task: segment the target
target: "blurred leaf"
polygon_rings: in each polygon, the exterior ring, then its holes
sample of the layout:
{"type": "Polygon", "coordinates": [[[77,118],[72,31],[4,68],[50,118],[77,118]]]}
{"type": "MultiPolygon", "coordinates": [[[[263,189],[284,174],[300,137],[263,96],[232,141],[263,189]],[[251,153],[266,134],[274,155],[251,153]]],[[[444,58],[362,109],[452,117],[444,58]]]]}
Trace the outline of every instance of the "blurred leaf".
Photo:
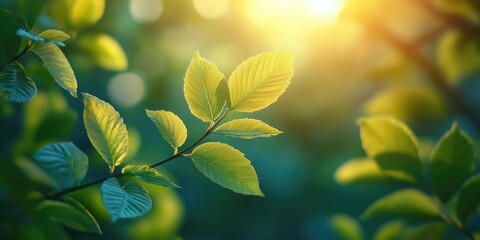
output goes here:
{"type": "Polygon", "coordinates": [[[464,78],[480,71],[480,58],[478,57],[480,54],[480,44],[476,38],[466,38],[456,31],[447,31],[438,44],[437,51],[438,63],[450,82],[457,83],[464,78]]]}
{"type": "Polygon", "coordinates": [[[37,93],[37,89],[35,83],[26,75],[25,70],[21,64],[15,61],[0,70],[0,96],[5,95],[4,97],[8,100],[12,102],[22,102],[22,103],[30,101],[37,93]]]}
{"type": "Polygon", "coordinates": [[[366,114],[373,115],[389,115],[405,121],[417,122],[420,121],[426,121],[438,118],[445,114],[444,103],[440,95],[432,89],[420,87],[397,87],[385,90],[378,93],[366,102],[363,107],[366,114]]]}
{"type": "Polygon", "coordinates": [[[345,184],[349,184],[361,182],[374,182],[381,181],[384,179],[383,175],[381,171],[377,165],[373,160],[365,158],[357,158],[348,161],[339,167],[336,171],[334,175],[335,179],[338,183],[345,184]]]}
{"type": "Polygon", "coordinates": [[[18,14],[25,20],[27,25],[27,29],[31,29],[33,26],[36,20],[47,0],[37,0],[33,1],[27,0],[15,0],[17,7],[18,14]]]}
{"type": "Polygon", "coordinates": [[[147,116],[154,122],[158,129],[161,135],[173,149],[177,152],[178,147],[182,146],[185,142],[187,137],[187,129],[182,120],[178,116],[173,113],[168,111],[158,110],[159,111],[146,110],[147,116]]]}
{"type": "Polygon", "coordinates": [[[102,234],[102,232],[97,222],[87,209],[77,201],[72,198],[65,198],[66,203],[55,201],[47,200],[43,202],[37,206],[37,210],[43,215],[51,218],[69,227],[79,231],[85,232],[89,232],[93,233],[102,234]]]}
{"type": "Polygon", "coordinates": [[[439,8],[443,11],[456,15],[463,18],[467,21],[473,23],[478,23],[480,15],[480,3],[476,0],[457,0],[453,1],[447,0],[440,0],[436,1],[432,1],[432,4],[439,8]]]}
{"type": "Polygon", "coordinates": [[[228,81],[231,102],[230,109],[234,111],[243,112],[252,112],[260,110],[275,102],[288,86],[293,75],[293,54],[282,52],[271,52],[260,54],[250,58],[240,64],[233,72],[228,81]]]}
{"type": "Polygon", "coordinates": [[[37,218],[27,224],[27,223],[20,227],[21,231],[16,232],[14,238],[23,239],[45,240],[49,240],[53,239],[58,240],[69,240],[70,238],[66,232],[61,225],[54,221],[47,218],[37,218]]]}
{"type": "Polygon", "coordinates": [[[105,5],[105,0],[73,0],[71,3],[71,8],[67,9],[70,11],[70,26],[76,29],[79,29],[90,26],[94,24],[101,19],[104,13],[105,5]]]}
{"type": "Polygon", "coordinates": [[[474,150],[472,142],[466,134],[460,130],[457,123],[454,123],[449,131],[439,140],[431,157],[430,166],[433,190],[440,199],[445,202],[456,193],[458,189],[467,177],[471,174],[474,169],[474,150]]]}
{"type": "Polygon", "coordinates": [[[197,50],[190,64],[187,69],[184,82],[184,90],[185,98],[193,115],[205,122],[213,121],[221,112],[225,103],[227,97],[221,89],[220,86],[225,77],[213,63],[201,57],[197,50]]]}
{"type": "Polygon", "coordinates": [[[466,181],[462,187],[460,191],[456,208],[457,212],[457,216],[460,221],[464,222],[468,220],[470,216],[471,216],[476,212],[480,205],[480,175],[475,175],[466,181]]]}
{"type": "Polygon", "coordinates": [[[448,226],[443,222],[430,222],[408,230],[409,231],[406,231],[402,239],[407,240],[438,240],[445,239],[448,228],[448,226]]]}
{"type": "Polygon", "coordinates": [[[45,34],[48,38],[43,37],[34,35],[22,29],[18,29],[16,32],[17,35],[21,36],[40,43],[44,43],[49,42],[54,44],[58,46],[64,47],[65,45],[64,43],[59,40],[53,38],[58,37],[62,39],[66,37],[64,36],[66,35],[68,40],[69,36],[68,35],[62,32],[57,30],[46,30],[51,32],[45,34]],[[56,31],[55,35],[52,34],[52,31],[56,31]],[[60,33],[63,33],[64,35],[60,35],[60,33]]]}
{"type": "Polygon", "coordinates": [[[419,191],[414,189],[405,189],[390,194],[379,199],[369,206],[367,210],[363,213],[362,217],[368,219],[378,217],[398,217],[421,218],[436,218],[440,217],[440,211],[435,207],[435,203],[430,198],[430,197],[419,191]]]}
{"type": "Polygon", "coordinates": [[[18,27],[20,21],[17,15],[11,13],[11,12],[4,9],[0,9],[0,20],[1,24],[0,31],[0,69],[6,64],[8,64],[11,59],[17,55],[21,42],[21,38],[15,33],[18,27]]]}
{"type": "Polygon", "coordinates": [[[133,182],[129,182],[122,187],[121,188],[116,178],[108,178],[101,186],[102,201],[108,211],[111,215],[113,221],[124,218],[134,218],[142,216],[149,212],[152,206],[151,198],[148,196],[148,192],[145,188],[138,184],[133,182]]]}
{"type": "Polygon", "coordinates": [[[54,143],[46,145],[37,151],[34,156],[36,163],[54,179],[57,184],[58,188],[63,189],[78,185],[85,176],[88,170],[88,156],[79,149],[71,142],[62,142],[58,143],[54,143]]]}
{"type": "Polygon", "coordinates": [[[370,118],[364,118],[359,121],[362,144],[363,148],[369,157],[375,160],[380,168],[386,175],[409,182],[422,182],[422,167],[417,148],[418,144],[414,135],[408,127],[402,123],[392,118],[384,117],[372,117],[370,118]]]}
{"type": "Polygon", "coordinates": [[[127,69],[128,65],[128,60],[122,48],[118,42],[114,39],[106,34],[100,33],[92,33],[83,35],[77,40],[78,46],[88,52],[91,58],[91,61],[95,61],[99,66],[105,69],[115,71],[121,71],[127,69]]]}
{"type": "Polygon", "coordinates": [[[122,163],[128,152],[128,134],[123,120],[120,115],[110,104],[95,97],[87,93],[82,93],[84,100],[84,115],[83,113],[84,122],[88,137],[93,145],[109,166],[111,172],[113,172],[115,167],[122,163]]]}
{"type": "Polygon", "coordinates": [[[265,196],[260,189],[258,179],[255,171],[249,160],[245,158],[243,153],[232,147],[226,144],[217,142],[209,142],[196,147],[190,155],[188,155],[192,160],[196,168],[212,181],[235,192],[247,195],[265,196]]]}
{"type": "Polygon", "coordinates": [[[345,240],[360,240],[364,239],[363,232],[361,227],[359,223],[353,218],[347,215],[341,214],[336,214],[332,216],[331,216],[329,220],[332,228],[340,237],[340,239],[345,240]]]}
{"type": "Polygon", "coordinates": [[[214,131],[215,134],[223,135],[242,138],[249,139],[260,137],[269,137],[277,135],[282,132],[259,120],[246,118],[244,119],[236,119],[225,123],[217,127],[214,131]]]}
{"type": "Polygon", "coordinates": [[[179,188],[179,186],[162,174],[157,171],[156,169],[152,168],[147,165],[127,165],[122,169],[122,173],[124,174],[128,174],[136,176],[136,177],[145,182],[162,186],[167,187],[175,188],[179,188]]]}
{"type": "Polygon", "coordinates": [[[407,227],[405,222],[398,220],[394,220],[396,221],[391,221],[384,224],[379,228],[375,234],[373,239],[376,240],[400,240],[404,231],[407,227]]]}
{"type": "Polygon", "coordinates": [[[54,78],[57,83],[63,88],[68,91],[73,97],[77,98],[77,81],[75,77],[74,73],[67,59],[58,46],[52,43],[45,43],[41,44],[36,44],[29,50],[38,55],[47,69],[54,78]]]}

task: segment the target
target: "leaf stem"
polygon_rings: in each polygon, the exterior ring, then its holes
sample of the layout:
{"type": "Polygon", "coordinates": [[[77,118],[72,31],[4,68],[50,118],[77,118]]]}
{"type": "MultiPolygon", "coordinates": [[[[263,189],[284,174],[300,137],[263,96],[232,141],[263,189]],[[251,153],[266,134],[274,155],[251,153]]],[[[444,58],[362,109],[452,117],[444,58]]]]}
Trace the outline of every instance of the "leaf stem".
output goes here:
{"type": "Polygon", "coordinates": [[[474,236],[469,230],[464,227],[465,226],[453,217],[448,209],[443,202],[436,198],[434,198],[434,200],[437,206],[440,211],[442,219],[447,223],[451,225],[457,229],[460,232],[465,235],[468,239],[472,240],[476,240],[474,236]]]}
{"type": "MultiPolygon", "coordinates": [[[[150,166],[152,168],[154,168],[164,164],[172,160],[185,155],[185,153],[197,145],[211,133],[214,129],[226,116],[229,112],[229,109],[226,109],[224,113],[212,124],[208,127],[204,134],[193,143],[188,146],[182,150],[173,154],[173,155],[150,166]]],[[[114,175],[110,175],[94,181],[78,186],[66,189],[46,196],[47,199],[57,198],[64,195],[83,189],[99,184],[108,179],[113,177],[118,178],[126,176],[121,172],[114,175]]]]}

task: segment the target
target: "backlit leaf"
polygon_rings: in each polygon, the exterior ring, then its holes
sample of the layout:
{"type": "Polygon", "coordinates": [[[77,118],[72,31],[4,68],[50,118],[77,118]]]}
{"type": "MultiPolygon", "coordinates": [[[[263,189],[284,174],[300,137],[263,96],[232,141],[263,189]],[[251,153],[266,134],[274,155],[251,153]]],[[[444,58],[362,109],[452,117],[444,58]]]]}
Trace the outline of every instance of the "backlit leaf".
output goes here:
{"type": "Polygon", "coordinates": [[[379,228],[375,234],[373,239],[376,240],[401,240],[404,230],[407,228],[406,223],[400,220],[394,220],[396,221],[391,221],[384,224],[379,228]]]}
{"type": "Polygon", "coordinates": [[[71,142],[62,142],[58,143],[54,143],[46,145],[37,151],[34,155],[35,162],[47,173],[54,179],[57,184],[58,188],[63,189],[79,185],[80,181],[85,177],[88,169],[88,156],[79,149],[71,142]]]}
{"type": "Polygon", "coordinates": [[[85,232],[89,232],[93,233],[102,234],[102,232],[96,220],[84,206],[77,201],[72,198],[66,197],[65,199],[65,203],[56,201],[47,200],[41,203],[37,206],[37,210],[43,215],[51,218],[69,227],[79,231],[85,232]]]}
{"type": "Polygon", "coordinates": [[[101,19],[104,13],[105,5],[105,0],[74,0],[71,7],[70,12],[70,23],[71,27],[78,29],[86,27],[94,24],[101,19]]]}
{"type": "Polygon", "coordinates": [[[184,81],[184,90],[185,98],[193,115],[205,122],[213,121],[221,112],[228,96],[225,93],[225,89],[222,90],[222,85],[221,84],[225,77],[213,63],[201,57],[198,51],[197,51],[187,69],[184,81]]]}
{"type": "Polygon", "coordinates": [[[335,180],[339,183],[344,184],[348,184],[362,182],[369,182],[380,181],[384,179],[382,172],[374,161],[370,159],[352,159],[342,165],[336,170],[335,175],[335,180]]]}
{"type": "Polygon", "coordinates": [[[70,36],[66,33],[62,31],[54,29],[48,29],[38,34],[38,36],[46,39],[60,41],[62,42],[70,39],[70,36]]]}
{"type": "Polygon", "coordinates": [[[414,135],[409,128],[402,123],[392,118],[384,117],[373,117],[369,118],[364,118],[359,121],[362,144],[362,147],[370,158],[375,160],[383,173],[394,178],[410,182],[420,182],[422,179],[422,167],[417,148],[418,143],[414,135]]]}
{"type": "Polygon", "coordinates": [[[154,122],[158,129],[161,135],[167,142],[173,148],[177,151],[178,147],[182,146],[186,140],[187,136],[187,130],[182,120],[178,116],[173,113],[168,111],[158,110],[159,111],[146,110],[147,116],[154,122]]]}
{"type": "Polygon", "coordinates": [[[145,182],[154,184],[166,187],[179,188],[179,186],[162,174],[155,169],[150,167],[147,165],[127,165],[122,169],[122,173],[136,176],[136,177],[145,182]]]}
{"type": "Polygon", "coordinates": [[[439,211],[430,197],[415,189],[405,189],[390,194],[379,199],[369,206],[367,210],[363,213],[362,217],[367,219],[378,217],[398,217],[421,218],[426,218],[428,219],[441,217],[439,211]]]}
{"type": "Polygon", "coordinates": [[[247,195],[251,195],[264,196],[259,187],[258,179],[255,171],[249,160],[245,158],[243,153],[226,144],[217,142],[208,142],[210,143],[205,143],[195,148],[189,157],[191,158],[196,168],[212,181],[235,192],[247,195]]]}
{"type": "Polygon", "coordinates": [[[246,118],[244,119],[238,119],[227,122],[217,127],[214,131],[216,134],[242,138],[249,139],[257,137],[269,137],[277,135],[282,132],[259,120],[246,118]]]}
{"type": "Polygon", "coordinates": [[[252,112],[260,110],[275,102],[288,86],[293,75],[293,54],[282,52],[270,52],[268,53],[263,53],[248,59],[242,63],[237,67],[229,78],[228,83],[230,94],[230,109],[240,112],[252,112]]]}
{"type": "Polygon", "coordinates": [[[39,35],[37,36],[30,33],[22,29],[18,29],[16,32],[17,35],[21,36],[40,43],[44,43],[49,42],[54,44],[58,46],[64,47],[65,45],[62,41],[69,39],[69,35],[60,31],[56,30],[48,30],[44,32],[41,33],[42,34],[43,33],[43,37],[39,35]],[[63,39],[61,40],[56,40],[58,39],[63,39]]]}
{"type": "Polygon", "coordinates": [[[109,178],[108,180],[104,181],[101,187],[102,202],[107,209],[111,216],[113,221],[125,218],[134,218],[142,216],[149,212],[152,206],[152,201],[148,194],[148,192],[145,188],[138,184],[133,182],[129,182],[122,187],[119,184],[115,178],[109,178]]]}
{"type": "Polygon", "coordinates": [[[84,111],[83,118],[88,137],[93,145],[107,163],[109,166],[111,172],[113,172],[115,167],[121,164],[126,156],[128,151],[128,134],[123,120],[119,114],[110,104],[95,97],[87,93],[82,93],[84,100],[84,111]]]}
{"type": "Polygon", "coordinates": [[[340,237],[341,240],[360,240],[364,239],[363,232],[361,227],[358,221],[347,215],[341,214],[336,214],[330,217],[330,222],[331,226],[340,237]]]}
{"type": "Polygon", "coordinates": [[[4,95],[7,100],[13,102],[27,102],[31,100],[37,93],[37,89],[35,83],[26,75],[25,70],[21,64],[17,62],[13,62],[0,70],[0,96],[4,95]]]}
{"type": "Polygon", "coordinates": [[[128,65],[128,60],[122,48],[118,42],[114,39],[108,35],[101,33],[92,33],[90,34],[86,34],[80,37],[77,42],[80,48],[86,51],[90,56],[92,61],[93,61],[99,66],[105,69],[114,71],[118,71],[125,70],[128,65]]]}
{"type": "Polygon", "coordinates": [[[465,133],[461,131],[455,122],[452,127],[438,142],[434,150],[430,161],[430,165],[433,191],[442,200],[446,202],[450,197],[454,195],[460,186],[464,181],[472,172],[474,168],[474,151],[472,143],[470,139],[465,133]]]}
{"type": "Polygon", "coordinates": [[[460,221],[464,222],[469,219],[469,217],[473,215],[477,210],[480,206],[480,175],[476,175],[465,182],[460,191],[457,203],[457,215],[460,221]]]}
{"type": "Polygon", "coordinates": [[[41,44],[36,44],[29,50],[38,55],[47,69],[54,78],[57,83],[63,88],[68,91],[73,97],[77,97],[77,81],[75,77],[74,73],[67,59],[58,46],[52,43],[49,42],[41,44]]]}

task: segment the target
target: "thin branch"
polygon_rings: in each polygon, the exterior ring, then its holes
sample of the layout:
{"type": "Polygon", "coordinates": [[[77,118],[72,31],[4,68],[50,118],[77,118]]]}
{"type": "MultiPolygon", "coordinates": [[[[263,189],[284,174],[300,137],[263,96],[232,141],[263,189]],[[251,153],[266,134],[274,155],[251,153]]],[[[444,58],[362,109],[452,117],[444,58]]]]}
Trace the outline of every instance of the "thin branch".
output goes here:
{"type": "Polygon", "coordinates": [[[472,240],[476,240],[475,239],[474,235],[459,222],[454,218],[452,216],[449,210],[445,205],[445,204],[438,199],[434,197],[434,202],[436,203],[437,207],[440,211],[442,219],[447,223],[453,226],[460,232],[465,235],[468,239],[472,240]]]}
{"type": "MultiPolygon", "coordinates": [[[[225,118],[229,111],[228,108],[217,120],[214,124],[210,124],[210,125],[202,136],[193,143],[181,151],[180,151],[169,157],[150,166],[152,168],[154,168],[164,164],[183,155],[188,151],[197,145],[210,134],[219,123],[225,118]]],[[[57,198],[64,195],[83,189],[99,184],[110,178],[115,177],[113,178],[118,178],[126,176],[121,172],[114,175],[107,176],[89,183],[63,190],[59,192],[52,194],[46,196],[47,199],[57,198]]]]}

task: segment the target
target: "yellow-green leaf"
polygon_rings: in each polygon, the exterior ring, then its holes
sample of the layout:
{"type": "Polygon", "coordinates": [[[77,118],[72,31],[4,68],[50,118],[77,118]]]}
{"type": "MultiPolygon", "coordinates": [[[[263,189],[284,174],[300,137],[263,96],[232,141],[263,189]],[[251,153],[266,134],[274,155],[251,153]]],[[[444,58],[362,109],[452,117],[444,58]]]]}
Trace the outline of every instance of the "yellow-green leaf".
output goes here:
{"type": "Polygon", "coordinates": [[[77,81],[75,77],[74,73],[67,59],[58,46],[52,43],[48,42],[47,43],[35,44],[30,50],[40,57],[40,58],[47,69],[61,87],[70,92],[73,97],[77,97],[77,81]]]}
{"type": "Polygon", "coordinates": [[[362,216],[364,218],[387,217],[398,217],[421,218],[426,218],[428,219],[440,217],[440,213],[435,204],[427,195],[415,189],[405,189],[390,194],[379,199],[369,206],[362,216]]]}
{"type": "Polygon", "coordinates": [[[243,153],[236,149],[226,144],[217,142],[209,142],[196,147],[190,155],[188,155],[192,160],[197,169],[212,181],[235,192],[247,195],[265,196],[260,189],[258,179],[255,171],[249,160],[245,157],[243,153]]]}
{"type": "Polygon", "coordinates": [[[103,15],[105,7],[105,0],[75,0],[71,3],[70,16],[70,25],[74,28],[79,29],[95,24],[103,15]]]}
{"type": "Polygon", "coordinates": [[[225,77],[224,76],[213,63],[201,57],[198,51],[197,51],[187,69],[184,81],[184,90],[185,98],[193,115],[205,122],[213,121],[220,113],[226,101],[227,96],[218,94],[220,84],[225,77]]]}
{"type": "Polygon", "coordinates": [[[384,179],[381,171],[377,165],[373,160],[365,158],[359,158],[350,160],[339,167],[336,171],[334,177],[337,182],[343,184],[348,184],[362,182],[369,182],[380,181],[384,179]]]}
{"type": "Polygon", "coordinates": [[[363,231],[358,221],[351,217],[347,215],[341,214],[336,214],[332,216],[331,216],[329,220],[331,226],[334,231],[339,235],[341,240],[360,240],[364,239],[364,236],[363,231]]]}
{"type": "Polygon", "coordinates": [[[408,127],[400,121],[387,117],[373,117],[369,118],[364,118],[359,121],[362,145],[369,158],[374,159],[382,171],[388,176],[409,182],[420,182],[422,179],[422,167],[417,148],[418,144],[414,135],[408,127]]]}
{"type": "Polygon", "coordinates": [[[242,112],[252,112],[260,110],[275,102],[288,86],[293,75],[293,54],[282,52],[271,52],[267,53],[263,53],[248,59],[242,63],[237,67],[229,78],[228,83],[230,94],[230,108],[235,111],[242,112]]]}
{"type": "Polygon", "coordinates": [[[242,138],[249,139],[257,137],[269,137],[277,135],[282,132],[259,120],[246,118],[244,119],[238,119],[227,122],[217,127],[214,131],[216,134],[229,136],[242,138]]]}
{"type": "Polygon", "coordinates": [[[125,70],[128,66],[128,61],[126,56],[122,48],[118,42],[114,39],[108,35],[101,33],[95,33],[91,34],[86,34],[82,36],[78,39],[78,43],[79,47],[85,50],[90,56],[92,60],[99,66],[105,69],[114,71],[118,71],[125,70]]]}
{"type": "Polygon", "coordinates": [[[430,162],[430,168],[433,190],[438,197],[445,202],[456,193],[458,189],[467,177],[471,174],[474,169],[474,150],[472,142],[466,134],[460,130],[457,123],[454,123],[451,128],[438,142],[433,152],[430,162]]]}
{"type": "Polygon", "coordinates": [[[128,134],[123,120],[119,114],[110,104],[95,97],[87,93],[82,93],[84,100],[84,111],[83,118],[88,137],[93,145],[109,166],[111,172],[113,172],[115,167],[121,164],[126,156],[128,151],[128,134]]]}
{"type": "Polygon", "coordinates": [[[136,176],[136,177],[145,182],[154,184],[166,187],[178,188],[180,187],[167,177],[159,172],[155,169],[150,167],[147,165],[127,165],[122,169],[122,173],[124,174],[128,174],[136,176]]]}
{"type": "Polygon", "coordinates": [[[158,110],[159,111],[146,110],[147,116],[154,122],[158,129],[161,135],[167,142],[171,146],[176,150],[185,143],[187,136],[187,129],[182,120],[178,116],[173,113],[168,111],[158,110]]]}
{"type": "Polygon", "coordinates": [[[394,220],[396,221],[391,221],[384,224],[379,228],[375,234],[373,239],[376,240],[400,240],[403,238],[401,238],[405,229],[407,228],[407,226],[405,222],[401,220],[394,220]]]}
{"type": "Polygon", "coordinates": [[[38,34],[38,36],[46,39],[60,41],[62,42],[70,39],[70,36],[66,33],[62,31],[54,29],[48,29],[38,34]]]}
{"type": "Polygon", "coordinates": [[[473,215],[477,210],[480,206],[480,175],[476,175],[472,177],[465,182],[460,191],[457,203],[457,215],[460,221],[464,222],[469,219],[469,217],[473,215]]]}

